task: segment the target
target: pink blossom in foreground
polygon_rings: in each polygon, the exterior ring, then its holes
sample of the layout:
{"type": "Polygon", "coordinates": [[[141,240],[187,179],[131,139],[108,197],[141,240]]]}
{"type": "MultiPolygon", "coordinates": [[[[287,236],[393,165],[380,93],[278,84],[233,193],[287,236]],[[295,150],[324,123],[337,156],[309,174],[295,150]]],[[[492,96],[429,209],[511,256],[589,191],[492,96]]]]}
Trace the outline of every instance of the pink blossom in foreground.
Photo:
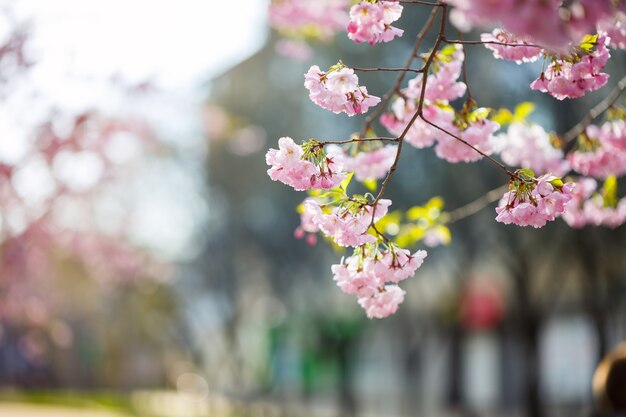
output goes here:
{"type": "Polygon", "coordinates": [[[304,204],[306,210],[311,217],[311,222],[321,230],[324,235],[332,239],[337,245],[346,247],[349,246],[354,247],[368,243],[375,242],[376,238],[367,233],[372,223],[377,221],[386,215],[388,208],[391,204],[391,200],[382,199],[377,202],[375,213],[372,206],[368,205],[364,205],[356,209],[351,210],[344,207],[336,207],[330,208],[325,211],[318,202],[312,199],[308,199],[304,204]]]}
{"type": "Polygon", "coordinates": [[[558,178],[548,174],[531,181],[524,181],[522,185],[505,193],[496,209],[497,216],[496,221],[506,224],[515,224],[519,226],[531,226],[535,228],[543,227],[548,221],[552,221],[564,212],[565,206],[572,198],[572,191],[574,187],[573,183],[562,184],[558,178]]]}
{"type": "Polygon", "coordinates": [[[288,137],[279,138],[279,149],[270,149],[266,155],[266,163],[272,167],[267,171],[272,180],[281,182],[292,187],[298,191],[313,189],[327,189],[335,187],[345,178],[340,161],[330,157],[325,158],[318,167],[313,162],[303,159],[303,151],[302,147],[294,143],[292,139],[288,137]]]}
{"type": "Polygon", "coordinates": [[[597,186],[596,180],[589,178],[582,178],[577,181],[577,185],[574,191],[572,200],[566,205],[566,209],[562,217],[570,227],[577,228],[581,228],[587,225],[603,226],[613,228],[620,226],[626,222],[626,198],[620,199],[615,206],[605,204],[605,200],[601,194],[595,193],[597,186]]]}
{"type": "Polygon", "coordinates": [[[348,37],[356,43],[362,43],[366,42],[371,45],[382,42],[388,42],[392,40],[397,36],[402,36],[404,31],[390,25],[401,17],[403,8],[398,1],[379,1],[372,3],[366,1],[362,1],[350,8],[350,21],[347,27],[348,37]]]}
{"type": "Polygon", "coordinates": [[[621,6],[614,5],[611,0],[580,0],[569,2],[557,0],[444,0],[448,3],[455,6],[450,13],[450,20],[458,28],[463,31],[467,31],[476,26],[491,26],[495,23],[499,23],[507,32],[541,46],[554,52],[566,52],[568,44],[578,42],[585,34],[594,33],[597,24],[615,13],[621,6]]]}
{"type": "MultiPolygon", "coordinates": [[[[485,47],[491,50],[495,58],[514,61],[518,64],[525,62],[534,62],[543,54],[543,50],[535,46],[508,46],[491,43],[485,43],[485,47]]],[[[517,38],[501,29],[494,29],[492,33],[485,33],[481,34],[481,42],[495,42],[519,45],[522,44],[528,44],[524,40],[517,38]]]]}
{"type": "Polygon", "coordinates": [[[368,180],[375,180],[384,178],[395,160],[397,150],[397,146],[393,145],[387,145],[380,148],[368,151],[363,151],[359,152],[353,157],[347,156],[344,158],[346,171],[353,171],[356,179],[360,182],[368,180]]]}
{"type": "Polygon", "coordinates": [[[356,248],[353,255],[345,259],[340,263],[331,267],[337,285],[346,293],[356,295],[359,303],[364,309],[369,318],[383,318],[395,313],[399,304],[403,302],[405,292],[396,285],[387,285],[391,283],[396,284],[414,275],[416,271],[422,264],[427,255],[426,251],[421,250],[411,254],[408,250],[394,247],[382,250],[376,245],[364,245],[356,248]]]}
{"type": "Polygon", "coordinates": [[[535,81],[531,83],[531,89],[547,93],[559,100],[567,98],[576,98],[584,96],[589,91],[594,91],[604,86],[608,80],[609,74],[600,72],[604,67],[610,55],[607,45],[608,40],[605,36],[598,37],[596,50],[593,53],[582,56],[579,61],[574,63],[558,58],[554,58],[553,61],[547,68],[535,81]]]}
{"type": "Polygon", "coordinates": [[[563,151],[554,147],[551,142],[549,134],[539,125],[535,124],[517,123],[513,123],[508,128],[507,132],[499,135],[495,139],[495,144],[496,152],[499,152],[503,162],[511,166],[515,166],[532,169],[535,173],[544,174],[549,172],[560,177],[569,171],[569,165],[564,159],[563,151]]]}
{"type": "Polygon", "coordinates": [[[323,108],[331,111],[337,114],[343,112],[350,116],[367,112],[370,107],[374,106],[380,102],[380,98],[369,94],[366,87],[358,85],[358,78],[352,69],[345,67],[330,70],[329,72],[322,72],[318,66],[313,65],[305,75],[305,86],[308,90],[310,99],[316,104],[323,108]]]}

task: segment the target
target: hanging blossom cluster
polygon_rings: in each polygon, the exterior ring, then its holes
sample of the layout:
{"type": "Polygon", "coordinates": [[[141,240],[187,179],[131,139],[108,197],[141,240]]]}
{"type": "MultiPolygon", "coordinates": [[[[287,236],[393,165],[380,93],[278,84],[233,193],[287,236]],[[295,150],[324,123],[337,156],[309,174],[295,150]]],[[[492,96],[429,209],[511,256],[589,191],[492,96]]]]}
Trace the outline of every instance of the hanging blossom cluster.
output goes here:
{"type": "Polygon", "coordinates": [[[572,194],[572,200],[568,204],[563,214],[563,218],[568,225],[574,228],[581,228],[587,225],[602,226],[612,228],[618,227],[626,222],[626,198],[617,199],[616,195],[617,187],[616,179],[614,176],[607,179],[602,189],[597,191],[598,184],[593,178],[580,178],[572,194]]]}
{"type": "Polygon", "coordinates": [[[315,140],[306,143],[304,148],[298,145],[289,137],[279,138],[279,149],[270,149],[266,155],[266,163],[272,167],[267,171],[270,178],[275,181],[279,181],[299,191],[313,189],[327,189],[335,187],[345,178],[345,174],[342,170],[342,165],[340,161],[325,153],[323,148],[315,140]]]}
{"type": "MultiPolygon", "coordinates": [[[[404,300],[404,291],[397,286],[398,282],[414,275],[426,256],[426,252],[422,250],[413,254],[387,241],[373,226],[387,214],[391,200],[381,198],[370,203],[366,198],[357,196],[349,197],[345,194],[346,185],[339,183],[340,187],[332,189],[316,198],[308,198],[300,205],[301,223],[295,232],[297,238],[306,238],[309,244],[315,243],[317,233],[321,233],[338,246],[355,248],[353,256],[332,268],[337,284],[344,292],[357,295],[359,305],[365,309],[368,318],[383,318],[396,312],[398,305],[404,300]]],[[[281,168],[292,166],[309,165],[305,151],[327,154],[316,141],[306,143],[301,147],[297,145],[289,138],[280,138],[279,143],[280,150],[270,149],[266,156],[268,164],[273,165],[267,172],[274,179],[278,174],[279,180],[298,189],[330,188],[319,182],[311,182],[299,187],[302,176],[296,171],[281,168]]],[[[331,148],[328,153],[338,153],[331,148]]]]}
{"type": "Polygon", "coordinates": [[[399,304],[403,303],[405,292],[396,284],[414,275],[416,271],[422,264],[427,254],[423,249],[411,254],[408,250],[399,248],[394,245],[382,248],[374,243],[356,247],[353,255],[332,266],[335,281],[343,292],[356,295],[359,304],[365,311],[368,318],[383,318],[395,313],[399,304]]]}
{"type": "Polygon", "coordinates": [[[613,175],[620,176],[626,173],[626,123],[624,119],[607,122],[601,126],[593,125],[588,126],[585,133],[579,136],[577,149],[568,154],[567,159],[573,170],[585,176],[590,176],[603,179],[613,175]]]}
{"type": "Polygon", "coordinates": [[[403,30],[390,25],[401,17],[403,8],[398,1],[362,1],[350,8],[350,21],[347,27],[348,37],[356,43],[368,43],[371,45],[382,42],[389,42],[397,36],[402,36],[403,30]]]}
{"type": "Polygon", "coordinates": [[[537,228],[543,227],[549,221],[553,221],[565,211],[565,206],[572,198],[572,191],[575,186],[571,183],[563,184],[560,178],[550,175],[544,175],[535,179],[533,171],[521,170],[517,172],[520,179],[512,180],[509,191],[505,193],[496,209],[497,216],[496,221],[506,224],[515,224],[519,226],[531,226],[537,228]]]}
{"type": "MultiPolygon", "coordinates": [[[[395,313],[406,294],[397,284],[416,273],[426,256],[426,251],[406,249],[420,243],[430,246],[450,242],[448,225],[468,210],[446,213],[441,198],[434,198],[425,205],[389,212],[391,201],[383,196],[400,160],[404,141],[419,149],[433,146],[436,156],[452,164],[486,159],[509,175],[509,186],[496,207],[496,222],[539,228],[561,216],[570,226],[599,225],[614,227],[626,222],[626,199],[617,198],[617,176],[626,174],[626,112],[613,111],[603,125],[592,125],[597,112],[561,136],[525,119],[533,109],[532,103],[520,103],[513,113],[507,109],[495,110],[478,106],[467,86],[464,44],[482,43],[496,58],[522,63],[544,60],[543,70],[529,88],[549,94],[557,100],[578,98],[607,84],[609,75],[603,71],[611,55],[608,48],[624,48],[626,36],[624,6],[611,0],[544,1],[532,0],[442,0],[435,3],[430,20],[416,40],[415,51],[404,68],[351,68],[341,62],[324,71],[314,64],[305,75],[304,85],[312,102],[325,109],[350,116],[364,113],[377,104],[384,105],[366,119],[362,131],[344,140],[323,142],[312,139],[298,146],[290,138],[279,139],[279,149],[270,149],[266,156],[269,177],[310,194],[299,207],[300,223],[294,235],[313,245],[320,236],[339,247],[352,248],[352,253],[332,267],[335,282],[344,292],[354,295],[369,318],[381,318],[395,313]],[[364,86],[359,86],[358,71],[396,71],[401,73],[383,99],[370,95],[364,86]],[[464,30],[480,24],[500,27],[482,35],[480,42],[447,39],[445,33],[448,5],[452,5],[449,20],[464,30]],[[418,49],[438,16],[441,20],[434,48],[422,54],[418,49]],[[370,192],[348,196],[347,187],[353,177],[370,192]],[[376,119],[393,137],[379,137],[375,130],[376,119]],[[600,191],[594,178],[606,179],[600,191]],[[571,172],[583,177],[565,177],[571,172]]],[[[404,33],[392,25],[400,19],[404,7],[397,1],[365,0],[350,7],[347,37],[357,43],[377,44],[390,41],[404,33]]],[[[619,83],[617,94],[599,113],[605,112],[625,88],[619,83]]]]}
{"type": "Polygon", "coordinates": [[[343,112],[350,116],[367,112],[369,108],[376,105],[380,102],[380,98],[369,94],[365,86],[359,86],[359,82],[358,77],[351,68],[346,67],[341,63],[330,68],[328,72],[324,72],[316,65],[312,66],[305,75],[305,86],[308,90],[310,99],[316,104],[321,107],[337,114],[343,112]]]}
{"type": "Polygon", "coordinates": [[[579,53],[562,58],[552,57],[549,65],[531,85],[531,89],[547,93],[560,100],[567,98],[576,98],[584,96],[586,92],[598,90],[607,83],[609,75],[600,71],[604,68],[610,56],[607,46],[608,38],[604,36],[594,36],[590,42],[590,48],[594,47],[594,52],[588,52],[584,49],[579,53]]]}

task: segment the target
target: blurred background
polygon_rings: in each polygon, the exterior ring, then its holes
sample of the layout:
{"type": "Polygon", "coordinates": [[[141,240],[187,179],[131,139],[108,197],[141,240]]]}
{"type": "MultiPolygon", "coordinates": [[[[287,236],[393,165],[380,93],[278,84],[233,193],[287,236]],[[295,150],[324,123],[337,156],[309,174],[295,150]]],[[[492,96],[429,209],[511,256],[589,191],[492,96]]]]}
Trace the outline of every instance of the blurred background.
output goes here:
{"type": "MultiPolygon", "coordinates": [[[[429,10],[407,6],[399,25],[406,34],[392,43],[375,46],[355,45],[340,33],[334,41],[317,42],[297,60],[280,53],[289,48],[269,26],[268,1],[112,0],[107,2],[2,0],[0,12],[0,416],[382,416],[595,416],[590,380],[601,358],[626,338],[626,234],[623,228],[570,230],[562,221],[534,231],[495,224],[493,206],[451,226],[452,244],[432,250],[418,274],[406,283],[407,298],[397,314],[384,320],[368,320],[354,300],[337,289],[329,267],[344,255],[323,242],[312,246],[293,237],[300,220],[295,208],[305,196],[267,178],[264,154],[280,137],[342,139],[360,128],[364,118],[337,116],[310,103],[302,77],[312,63],[326,69],[340,58],[351,67],[402,67],[429,10]]],[[[579,100],[559,102],[526,87],[542,69],[540,63],[521,66],[493,59],[490,52],[478,46],[468,50],[468,80],[478,105],[501,108],[532,100],[537,107],[530,119],[560,133],[572,127],[612,86],[579,100]]],[[[441,195],[448,211],[464,205],[507,181],[485,162],[450,165],[435,157],[434,151],[408,148],[403,152],[400,167],[387,193],[397,208],[407,208],[441,195]]],[[[359,74],[371,93],[382,96],[396,78],[390,73],[359,74]]],[[[623,54],[615,54],[608,69],[615,83],[626,64],[623,54]]]]}

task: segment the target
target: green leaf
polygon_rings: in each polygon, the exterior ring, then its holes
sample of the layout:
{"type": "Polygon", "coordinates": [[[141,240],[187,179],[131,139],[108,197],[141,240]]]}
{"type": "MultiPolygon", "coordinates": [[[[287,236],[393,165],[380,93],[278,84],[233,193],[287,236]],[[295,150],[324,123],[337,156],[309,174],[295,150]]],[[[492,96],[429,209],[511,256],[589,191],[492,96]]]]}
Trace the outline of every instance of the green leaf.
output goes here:
{"type": "Polygon", "coordinates": [[[610,207],[617,207],[617,186],[618,188],[617,178],[614,176],[608,176],[605,181],[601,192],[604,200],[604,205],[610,207]]]}
{"type": "Polygon", "coordinates": [[[351,181],[354,174],[352,171],[351,173],[349,173],[343,181],[341,181],[340,185],[341,189],[345,192],[347,189],[351,181]]]}
{"type": "Polygon", "coordinates": [[[597,44],[598,34],[592,35],[587,34],[583,38],[583,39],[579,45],[580,48],[587,53],[590,53],[597,44]]]}
{"type": "Polygon", "coordinates": [[[501,125],[504,125],[509,124],[513,121],[514,117],[510,110],[509,110],[505,108],[501,108],[491,119],[501,125]]]}
{"type": "Polygon", "coordinates": [[[474,122],[487,118],[492,109],[483,107],[481,107],[471,112],[469,117],[470,121],[474,122]]]}
{"type": "Polygon", "coordinates": [[[428,210],[425,208],[421,206],[412,206],[406,213],[407,219],[414,221],[416,221],[423,218],[428,216],[428,210]]]}
{"type": "Polygon", "coordinates": [[[535,174],[533,170],[529,169],[525,168],[527,169],[519,169],[517,172],[518,175],[524,177],[530,178],[534,178],[535,176],[535,174]]]}
{"type": "Polygon", "coordinates": [[[555,178],[549,182],[553,187],[560,190],[563,186],[564,184],[561,178],[557,177],[555,178]]]}
{"type": "Polygon", "coordinates": [[[535,107],[535,105],[531,102],[522,102],[515,107],[514,117],[515,121],[523,121],[534,111],[535,107]]]}
{"type": "Polygon", "coordinates": [[[377,181],[372,179],[368,179],[368,180],[363,181],[363,184],[369,191],[374,192],[377,190],[377,181]]]}

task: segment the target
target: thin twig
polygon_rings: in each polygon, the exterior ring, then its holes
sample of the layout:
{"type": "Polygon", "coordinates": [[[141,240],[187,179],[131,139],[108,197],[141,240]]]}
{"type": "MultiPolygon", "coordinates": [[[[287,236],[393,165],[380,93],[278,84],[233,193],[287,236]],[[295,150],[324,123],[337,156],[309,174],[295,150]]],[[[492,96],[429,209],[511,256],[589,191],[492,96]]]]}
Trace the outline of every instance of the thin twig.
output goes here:
{"type": "Polygon", "coordinates": [[[441,21],[437,38],[424,66],[424,71],[422,81],[422,87],[419,99],[418,107],[414,115],[398,138],[398,147],[394,161],[382,184],[379,192],[374,202],[375,205],[384,194],[385,190],[397,168],[399,161],[405,136],[408,132],[419,116],[421,116],[425,99],[425,94],[428,72],[437,52],[440,44],[445,35],[445,31],[447,15],[447,4],[442,4],[442,8],[441,21]]]}
{"type": "Polygon", "coordinates": [[[321,146],[330,145],[332,144],[339,145],[358,142],[370,142],[374,141],[389,142],[397,142],[398,140],[397,138],[381,137],[376,137],[372,138],[354,138],[341,141],[318,141],[321,146]]]}
{"type": "Polygon", "coordinates": [[[490,191],[477,199],[448,213],[447,214],[447,224],[454,223],[475,214],[493,202],[498,201],[509,188],[509,184],[506,184],[490,191]]]}
{"type": "MultiPolygon", "coordinates": [[[[382,97],[381,102],[376,110],[368,116],[366,117],[363,128],[360,133],[361,137],[365,136],[372,124],[385,110],[390,100],[399,89],[406,76],[407,72],[402,72],[397,78],[395,83],[389,91],[382,97]]],[[[417,55],[419,48],[424,40],[425,36],[432,26],[438,13],[439,8],[434,8],[424,26],[419,33],[410,56],[404,66],[406,68],[410,67],[417,55]]]]}
{"type": "Polygon", "coordinates": [[[474,150],[481,155],[486,158],[493,163],[503,170],[509,177],[517,179],[521,181],[521,178],[518,177],[518,175],[511,171],[503,164],[484,152],[468,142],[457,135],[433,123],[428,120],[422,115],[419,116],[423,121],[466,145],[474,150]]]}
{"type": "Polygon", "coordinates": [[[457,40],[450,40],[444,37],[443,42],[450,44],[474,45],[482,45],[489,44],[505,46],[512,47],[529,47],[533,48],[544,49],[537,45],[525,43],[510,43],[495,41],[465,41],[461,39],[457,40]]]}
{"type": "Polygon", "coordinates": [[[423,69],[401,68],[367,68],[349,67],[355,71],[368,72],[405,72],[422,73],[423,69]]]}
{"type": "Polygon", "coordinates": [[[566,143],[570,142],[577,138],[593,121],[612,106],[619,98],[622,93],[626,88],[626,76],[624,76],[618,83],[609,96],[608,96],[590,110],[583,119],[564,134],[562,136],[562,140],[566,143]]]}
{"type": "Polygon", "coordinates": [[[434,7],[441,7],[441,5],[440,3],[436,3],[419,0],[401,0],[398,2],[405,4],[409,4],[424,5],[434,7]]]}

